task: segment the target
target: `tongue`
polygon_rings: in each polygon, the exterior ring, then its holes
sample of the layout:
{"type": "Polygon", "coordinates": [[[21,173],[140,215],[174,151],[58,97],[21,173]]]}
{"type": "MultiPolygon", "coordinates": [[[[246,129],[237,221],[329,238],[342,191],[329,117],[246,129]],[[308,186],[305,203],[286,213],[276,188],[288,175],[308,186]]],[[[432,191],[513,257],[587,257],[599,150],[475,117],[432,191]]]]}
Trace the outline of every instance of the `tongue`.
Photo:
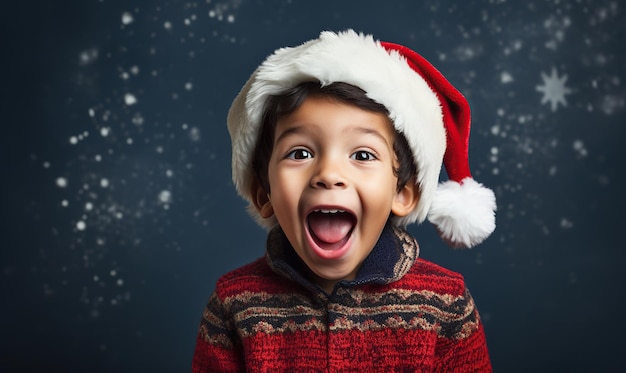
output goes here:
{"type": "Polygon", "coordinates": [[[352,228],[353,226],[353,219],[349,214],[343,213],[327,214],[315,212],[309,216],[309,227],[312,233],[320,240],[327,243],[335,243],[340,241],[345,238],[352,228]]]}

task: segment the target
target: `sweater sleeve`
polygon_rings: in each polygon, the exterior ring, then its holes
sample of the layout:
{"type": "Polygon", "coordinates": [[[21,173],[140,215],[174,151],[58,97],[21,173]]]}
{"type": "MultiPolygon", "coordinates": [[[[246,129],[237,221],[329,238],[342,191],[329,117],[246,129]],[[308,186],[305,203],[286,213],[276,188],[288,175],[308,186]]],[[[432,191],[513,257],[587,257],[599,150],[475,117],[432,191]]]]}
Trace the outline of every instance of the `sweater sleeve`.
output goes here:
{"type": "Polygon", "coordinates": [[[241,344],[233,323],[231,317],[216,292],[211,297],[203,313],[197,337],[195,350],[192,363],[192,373],[218,372],[241,372],[245,371],[244,363],[241,344]]]}
{"type": "Polygon", "coordinates": [[[488,352],[483,326],[473,300],[469,292],[466,287],[464,296],[458,299],[455,303],[455,307],[458,312],[454,312],[448,323],[442,325],[441,334],[438,340],[436,348],[437,362],[436,372],[492,372],[492,368],[488,352]]]}

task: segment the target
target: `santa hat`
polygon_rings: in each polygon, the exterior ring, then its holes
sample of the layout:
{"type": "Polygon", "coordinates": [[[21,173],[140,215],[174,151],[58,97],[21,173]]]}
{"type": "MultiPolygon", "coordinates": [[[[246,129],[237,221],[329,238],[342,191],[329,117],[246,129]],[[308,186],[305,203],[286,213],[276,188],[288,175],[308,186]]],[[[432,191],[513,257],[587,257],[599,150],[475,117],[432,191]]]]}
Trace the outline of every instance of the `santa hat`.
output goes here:
{"type": "MultiPolygon", "coordinates": [[[[493,191],[476,182],[471,176],[468,158],[470,111],[468,101],[429,62],[412,50],[401,45],[377,41],[370,35],[365,35],[349,30],[341,33],[322,32],[319,37],[296,47],[278,49],[259,66],[234,100],[228,115],[228,127],[232,142],[232,177],[238,192],[252,205],[251,184],[255,178],[252,165],[253,152],[260,132],[265,104],[270,96],[279,95],[301,83],[318,80],[323,86],[336,82],[352,84],[364,90],[369,98],[385,106],[395,129],[405,136],[412,151],[417,169],[417,182],[420,188],[420,199],[414,210],[408,216],[392,218],[395,225],[402,226],[415,222],[422,222],[427,218],[435,224],[442,238],[454,247],[473,247],[485,239],[495,230],[495,196],[493,191]],[[443,160],[449,180],[439,184],[439,176],[443,160]]],[[[270,227],[277,223],[275,218],[262,219],[253,207],[250,212],[263,226],[270,227]]]]}

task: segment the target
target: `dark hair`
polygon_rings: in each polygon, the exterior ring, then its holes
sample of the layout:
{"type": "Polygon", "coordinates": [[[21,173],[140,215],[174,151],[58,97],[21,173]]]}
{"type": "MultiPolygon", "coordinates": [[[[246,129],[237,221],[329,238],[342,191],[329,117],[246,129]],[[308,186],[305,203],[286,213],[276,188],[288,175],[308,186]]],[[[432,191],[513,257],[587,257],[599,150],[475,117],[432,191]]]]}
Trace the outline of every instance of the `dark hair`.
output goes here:
{"type": "MultiPolygon", "coordinates": [[[[364,110],[377,113],[381,113],[388,117],[389,113],[386,107],[366,96],[366,92],[356,86],[341,82],[336,82],[322,87],[318,81],[302,83],[280,95],[270,96],[265,105],[260,134],[258,138],[253,157],[252,164],[257,180],[264,189],[269,193],[268,166],[273,148],[276,124],[279,119],[296,111],[309,96],[322,96],[331,98],[345,104],[352,105],[364,110]]],[[[399,167],[393,169],[394,175],[398,178],[397,185],[397,191],[401,190],[408,182],[416,177],[416,169],[413,154],[405,136],[394,129],[395,135],[393,147],[399,167]]]]}

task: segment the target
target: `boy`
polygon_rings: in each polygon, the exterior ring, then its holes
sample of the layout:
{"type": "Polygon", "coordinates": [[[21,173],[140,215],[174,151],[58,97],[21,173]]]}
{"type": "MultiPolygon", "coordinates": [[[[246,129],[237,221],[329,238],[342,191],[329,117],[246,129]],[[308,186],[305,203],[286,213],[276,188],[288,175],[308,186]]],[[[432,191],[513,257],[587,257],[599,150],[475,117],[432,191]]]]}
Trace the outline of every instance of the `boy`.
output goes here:
{"type": "Polygon", "coordinates": [[[250,202],[250,213],[269,230],[265,257],[221,277],[203,315],[193,361],[193,372],[235,371],[358,372],[436,371],[441,372],[491,371],[482,323],[461,275],[418,258],[418,244],[402,227],[428,219],[436,224],[442,238],[454,246],[471,247],[483,241],[495,228],[495,198],[493,192],[471,179],[467,155],[470,116],[467,101],[436,69],[413,51],[399,45],[379,42],[350,30],[342,33],[323,32],[319,38],[294,48],[279,49],[256,70],[233,103],[227,119],[233,147],[233,179],[239,193],[250,202]],[[442,160],[450,180],[437,186],[442,160]]]}

